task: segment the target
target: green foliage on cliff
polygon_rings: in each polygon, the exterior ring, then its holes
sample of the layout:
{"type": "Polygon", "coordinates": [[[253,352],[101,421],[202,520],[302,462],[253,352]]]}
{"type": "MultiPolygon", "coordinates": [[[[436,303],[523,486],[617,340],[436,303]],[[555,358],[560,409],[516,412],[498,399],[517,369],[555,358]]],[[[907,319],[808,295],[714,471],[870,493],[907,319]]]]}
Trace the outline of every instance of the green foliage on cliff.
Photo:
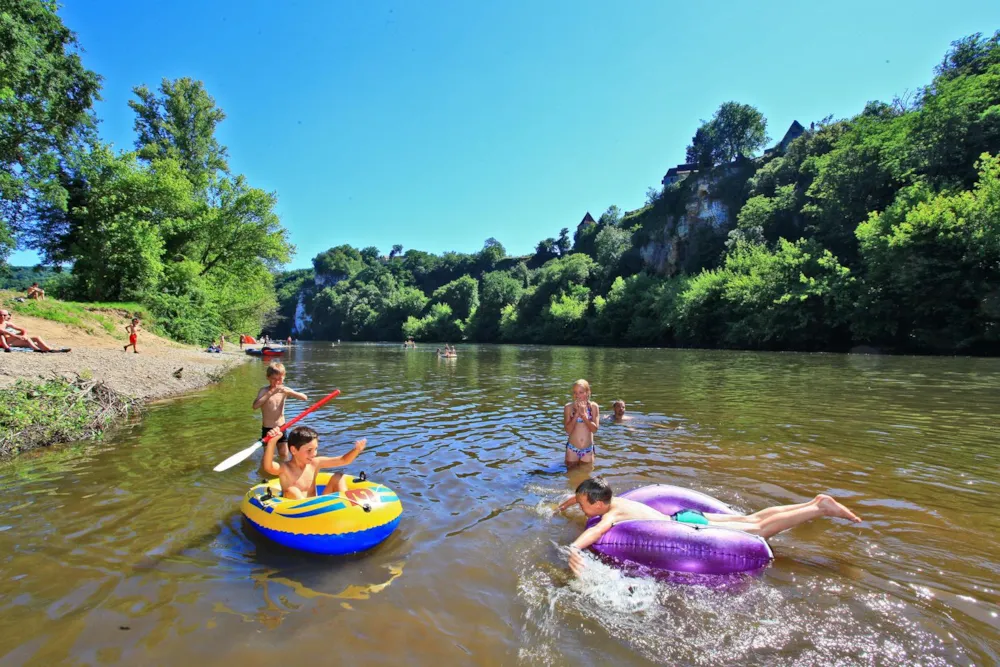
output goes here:
{"type": "Polygon", "coordinates": [[[508,258],[492,238],[480,253],[432,255],[413,250],[384,259],[342,246],[320,255],[314,263],[320,285],[307,288],[314,337],[454,340],[632,345],[680,345],[761,349],[846,350],[862,344],[890,351],[997,353],[1000,315],[1000,32],[988,38],[977,34],[954,43],[928,85],[910,99],[868,103],[854,118],[817,120],[797,139],[756,159],[767,123],[753,108],[728,102],[697,134],[687,157],[703,163],[699,171],[650,194],[644,208],[624,214],[613,206],[595,223],[581,224],[569,244],[569,229],[539,242],[532,257],[508,258]]]}

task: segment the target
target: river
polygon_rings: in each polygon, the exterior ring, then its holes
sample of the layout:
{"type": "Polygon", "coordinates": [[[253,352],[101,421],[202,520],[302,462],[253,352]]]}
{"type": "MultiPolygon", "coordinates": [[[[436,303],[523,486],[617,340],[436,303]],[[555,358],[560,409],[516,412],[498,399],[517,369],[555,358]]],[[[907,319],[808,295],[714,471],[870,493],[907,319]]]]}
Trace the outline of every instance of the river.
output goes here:
{"type": "MultiPolygon", "coordinates": [[[[405,351],[397,345],[306,343],[289,352],[287,384],[317,399],[336,386],[343,394],[304,422],[321,432],[321,452],[338,455],[354,437],[368,437],[368,448],[350,469],[396,489],[405,507],[400,527],[387,541],[366,554],[330,559],[299,554],[270,545],[243,524],[238,503],[257,477],[258,456],[224,473],[211,472],[216,463],[256,440],[260,423],[249,407],[264,378],[259,360],[238,368],[216,385],[195,394],[154,404],[141,422],[120,430],[104,441],[61,446],[0,465],[5,510],[0,517],[0,665],[224,665],[333,664],[382,665],[722,665],[987,665],[1000,663],[1000,467],[996,451],[1000,420],[1000,360],[520,346],[461,346],[458,359],[437,359],[431,347],[405,351]],[[578,535],[584,520],[578,510],[553,518],[553,507],[591,471],[564,469],[561,412],[576,378],[590,379],[603,416],[595,468],[619,492],[660,481],[707,492],[746,512],[829,493],[859,513],[863,524],[823,518],[770,539],[776,558],[764,572],[703,586],[626,577],[595,561],[581,580],[569,576],[561,547],[578,535]],[[626,400],[631,420],[609,423],[611,401],[626,400]]],[[[290,400],[285,414],[294,416],[306,404],[290,400]]]]}

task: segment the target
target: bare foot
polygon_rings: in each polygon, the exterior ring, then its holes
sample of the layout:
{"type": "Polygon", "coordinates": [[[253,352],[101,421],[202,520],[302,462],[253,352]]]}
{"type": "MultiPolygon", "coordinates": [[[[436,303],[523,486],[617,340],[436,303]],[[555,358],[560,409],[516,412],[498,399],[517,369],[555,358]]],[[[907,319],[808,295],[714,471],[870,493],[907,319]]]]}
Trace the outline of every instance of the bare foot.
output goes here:
{"type": "Polygon", "coordinates": [[[849,519],[854,522],[861,522],[862,520],[850,510],[830,496],[823,494],[819,494],[816,499],[825,516],[849,519]]]}

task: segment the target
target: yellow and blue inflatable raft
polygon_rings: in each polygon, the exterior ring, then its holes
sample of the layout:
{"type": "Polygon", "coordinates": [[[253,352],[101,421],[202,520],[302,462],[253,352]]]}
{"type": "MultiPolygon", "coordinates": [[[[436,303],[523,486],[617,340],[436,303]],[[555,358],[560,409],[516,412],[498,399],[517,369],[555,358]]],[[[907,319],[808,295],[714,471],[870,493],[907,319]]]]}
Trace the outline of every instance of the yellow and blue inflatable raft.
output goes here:
{"type": "MultiPolygon", "coordinates": [[[[397,494],[384,485],[367,481],[363,472],[357,479],[348,478],[347,492],[296,500],[282,498],[279,481],[275,479],[252,487],[245,496],[241,506],[242,514],[259,532],[276,543],[290,548],[323,555],[341,555],[367,550],[384,541],[398,526],[402,511],[402,506],[397,494]]],[[[332,474],[320,472],[317,477],[317,492],[321,493],[332,474]]]]}

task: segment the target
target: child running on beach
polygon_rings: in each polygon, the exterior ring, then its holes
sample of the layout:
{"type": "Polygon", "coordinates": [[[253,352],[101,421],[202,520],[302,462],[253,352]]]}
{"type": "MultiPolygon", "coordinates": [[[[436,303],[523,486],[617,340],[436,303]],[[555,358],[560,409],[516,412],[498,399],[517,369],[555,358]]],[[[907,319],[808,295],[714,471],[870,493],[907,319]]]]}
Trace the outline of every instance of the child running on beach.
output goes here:
{"type": "Polygon", "coordinates": [[[126,352],[129,346],[133,347],[134,353],[138,353],[137,346],[137,335],[139,331],[141,331],[140,323],[138,318],[133,317],[130,324],[125,327],[125,329],[129,334],[129,343],[125,345],[123,351],[126,352]]]}
{"type": "Polygon", "coordinates": [[[594,544],[617,523],[630,520],[672,520],[689,524],[722,527],[739,530],[766,538],[820,517],[843,518],[855,522],[861,522],[860,518],[833,498],[824,494],[817,495],[813,500],[803,503],[768,508],[747,516],[709,513],[688,509],[669,516],[641,503],[624,498],[614,498],[610,485],[602,478],[591,478],[582,482],[577,488],[574,496],[561,504],[557,510],[556,514],[578,504],[587,518],[600,517],[600,521],[586,530],[571,544],[570,567],[578,575],[582,572],[585,563],[579,552],[594,544]]]}
{"type": "MultiPolygon", "coordinates": [[[[363,451],[366,445],[366,439],[355,441],[353,449],[338,457],[317,456],[318,446],[318,433],[310,427],[296,427],[287,437],[288,446],[291,452],[291,457],[288,461],[274,462],[275,442],[284,436],[278,427],[269,430],[266,436],[263,467],[264,472],[279,478],[283,497],[291,499],[301,499],[317,496],[316,477],[320,470],[348,465],[363,451]]],[[[347,480],[341,472],[332,475],[323,491],[323,495],[347,491],[347,480]]]]}
{"type": "MultiPolygon", "coordinates": [[[[269,386],[262,387],[252,405],[253,410],[262,410],[262,421],[261,438],[266,438],[271,430],[285,423],[284,410],[286,395],[301,400],[308,400],[306,395],[295,391],[284,385],[286,371],[284,365],[279,362],[273,362],[267,367],[266,376],[269,386]]],[[[278,441],[279,453],[281,460],[286,460],[288,456],[287,435],[282,435],[278,441]]],[[[264,463],[269,461],[265,454],[264,463]]]]}
{"type": "Polygon", "coordinates": [[[565,460],[567,464],[592,463],[595,455],[594,434],[599,429],[600,419],[599,406],[591,400],[591,389],[587,380],[579,379],[573,385],[572,392],[574,398],[573,402],[567,403],[564,408],[564,428],[568,436],[566,447],[565,460]]]}

